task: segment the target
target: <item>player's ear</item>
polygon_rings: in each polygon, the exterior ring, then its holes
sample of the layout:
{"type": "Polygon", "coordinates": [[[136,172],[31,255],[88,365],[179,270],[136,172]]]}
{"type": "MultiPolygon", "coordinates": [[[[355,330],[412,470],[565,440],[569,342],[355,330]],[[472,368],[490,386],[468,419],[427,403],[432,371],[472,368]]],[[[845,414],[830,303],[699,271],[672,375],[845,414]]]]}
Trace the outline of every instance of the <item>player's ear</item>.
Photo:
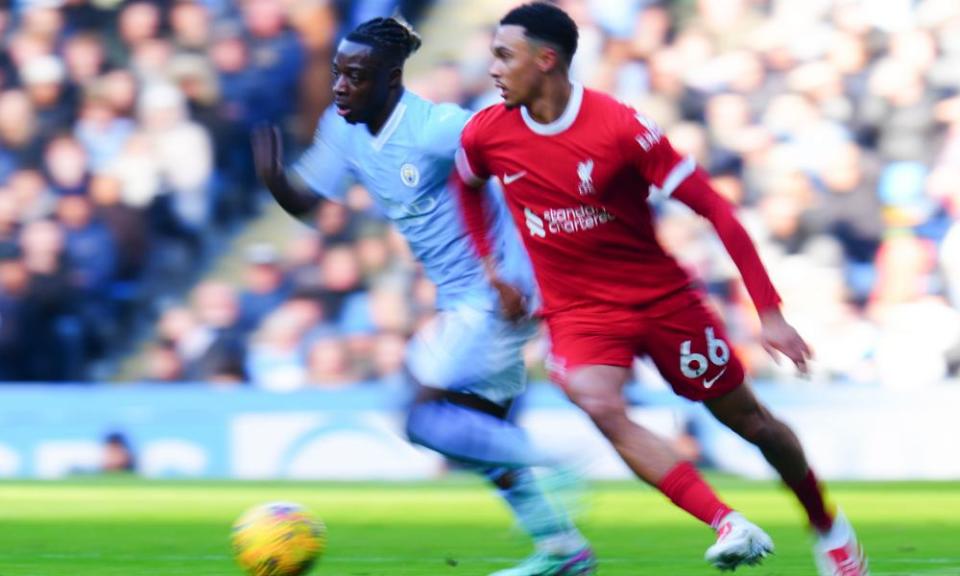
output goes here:
{"type": "Polygon", "coordinates": [[[559,64],[559,55],[556,49],[550,46],[539,46],[535,59],[537,65],[541,72],[548,73],[555,69],[559,64]]]}
{"type": "Polygon", "coordinates": [[[397,88],[402,86],[403,78],[403,71],[401,66],[395,66],[389,71],[388,76],[388,85],[392,88],[397,88]]]}

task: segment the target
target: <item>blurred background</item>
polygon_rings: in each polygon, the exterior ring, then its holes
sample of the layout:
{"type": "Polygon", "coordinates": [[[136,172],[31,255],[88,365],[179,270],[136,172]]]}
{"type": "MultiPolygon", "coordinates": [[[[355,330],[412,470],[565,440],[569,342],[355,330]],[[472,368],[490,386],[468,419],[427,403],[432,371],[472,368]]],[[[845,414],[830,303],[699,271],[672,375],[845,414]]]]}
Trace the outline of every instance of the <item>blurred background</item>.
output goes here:
{"type": "MultiPolygon", "coordinates": [[[[494,23],[517,2],[436,0],[20,0],[0,7],[0,329],[0,462],[0,476],[58,476],[114,469],[154,476],[401,478],[435,477],[447,468],[439,458],[407,446],[398,434],[405,395],[402,372],[405,341],[433,313],[434,290],[361,185],[351,188],[346,205],[324,204],[311,228],[287,218],[256,183],[249,146],[249,129],[266,121],[282,126],[291,160],[309,143],[318,117],[330,101],[330,59],[344,33],[369,17],[402,13],[424,36],[424,48],[407,63],[406,86],[422,96],[475,109],[498,101],[486,72],[494,23]]],[[[960,465],[949,442],[960,430],[949,408],[960,403],[960,4],[955,0],[561,0],[581,28],[573,75],[587,86],[615,94],[661,124],[677,149],[692,154],[710,171],[715,187],[736,205],[784,299],[786,311],[818,356],[810,379],[798,379],[789,365],[776,365],[757,344],[758,322],[735,269],[708,224],[677,203],[658,205],[660,239],[702,280],[763,397],[797,427],[824,476],[866,478],[959,478],[960,465]]],[[[769,475],[758,456],[719,428],[698,408],[674,397],[650,365],[638,361],[631,393],[637,419],[674,439],[678,448],[705,465],[747,475],[769,475]]],[[[517,413],[545,448],[595,454],[587,466],[598,477],[621,477],[627,472],[582,418],[543,379],[547,341],[543,335],[526,350],[532,387],[517,413]]]]}

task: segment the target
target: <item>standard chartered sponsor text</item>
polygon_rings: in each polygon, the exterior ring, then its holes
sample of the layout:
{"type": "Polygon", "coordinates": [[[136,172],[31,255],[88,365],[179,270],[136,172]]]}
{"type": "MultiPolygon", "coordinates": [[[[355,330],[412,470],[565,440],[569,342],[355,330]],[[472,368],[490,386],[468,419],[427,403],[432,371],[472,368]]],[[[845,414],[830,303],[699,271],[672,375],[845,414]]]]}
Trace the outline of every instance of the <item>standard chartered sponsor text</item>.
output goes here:
{"type": "Polygon", "coordinates": [[[616,219],[605,208],[583,205],[573,208],[547,209],[542,216],[548,225],[548,230],[552,233],[573,233],[585,230],[589,230],[616,219]]]}

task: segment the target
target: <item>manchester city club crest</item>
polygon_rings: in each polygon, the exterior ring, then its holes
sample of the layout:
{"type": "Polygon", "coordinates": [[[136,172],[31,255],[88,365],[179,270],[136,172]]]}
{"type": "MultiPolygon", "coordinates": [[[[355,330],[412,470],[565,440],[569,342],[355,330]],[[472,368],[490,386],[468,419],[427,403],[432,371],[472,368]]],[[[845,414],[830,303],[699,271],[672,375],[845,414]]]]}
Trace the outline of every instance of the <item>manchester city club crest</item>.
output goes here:
{"type": "Polygon", "coordinates": [[[401,179],[405,185],[412,188],[418,186],[420,179],[420,173],[416,166],[410,163],[406,163],[401,166],[400,175],[401,179]]]}

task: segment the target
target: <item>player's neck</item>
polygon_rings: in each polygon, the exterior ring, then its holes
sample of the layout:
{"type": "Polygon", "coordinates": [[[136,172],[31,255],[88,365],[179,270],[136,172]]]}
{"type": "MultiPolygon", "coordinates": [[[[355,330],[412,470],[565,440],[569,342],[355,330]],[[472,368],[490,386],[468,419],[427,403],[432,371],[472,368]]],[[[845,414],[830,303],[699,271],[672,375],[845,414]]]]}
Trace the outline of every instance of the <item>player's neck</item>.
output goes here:
{"type": "Polygon", "coordinates": [[[405,89],[401,87],[393,93],[389,95],[381,113],[377,115],[377,117],[371,121],[366,123],[369,132],[374,136],[378,135],[380,131],[392,114],[404,93],[405,89]]]}
{"type": "Polygon", "coordinates": [[[561,78],[551,79],[545,82],[541,93],[527,108],[530,117],[537,122],[543,124],[549,124],[557,120],[564,112],[570,100],[572,92],[572,84],[567,76],[561,78]]]}

